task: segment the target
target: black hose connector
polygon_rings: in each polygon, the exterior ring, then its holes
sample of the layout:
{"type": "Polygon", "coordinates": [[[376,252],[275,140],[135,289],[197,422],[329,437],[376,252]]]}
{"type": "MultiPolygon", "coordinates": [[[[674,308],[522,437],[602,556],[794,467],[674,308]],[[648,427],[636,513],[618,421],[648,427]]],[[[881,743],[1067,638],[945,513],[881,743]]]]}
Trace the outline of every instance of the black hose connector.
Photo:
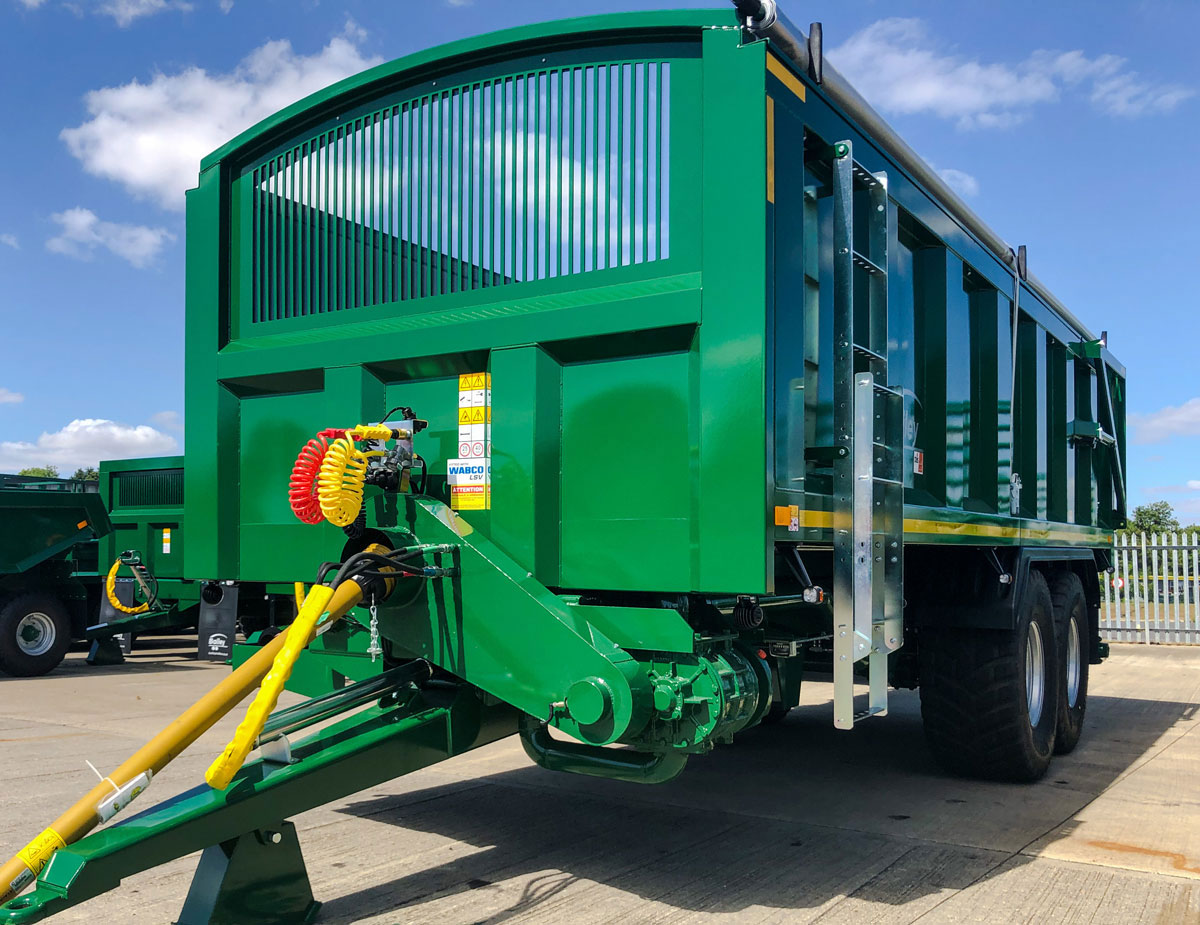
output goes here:
{"type": "Polygon", "coordinates": [[[345,535],[352,540],[357,540],[362,538],[366,530],[366,507],[363,503],[359,508],[358,512],[354,520],[343,528],[345,535]]]}

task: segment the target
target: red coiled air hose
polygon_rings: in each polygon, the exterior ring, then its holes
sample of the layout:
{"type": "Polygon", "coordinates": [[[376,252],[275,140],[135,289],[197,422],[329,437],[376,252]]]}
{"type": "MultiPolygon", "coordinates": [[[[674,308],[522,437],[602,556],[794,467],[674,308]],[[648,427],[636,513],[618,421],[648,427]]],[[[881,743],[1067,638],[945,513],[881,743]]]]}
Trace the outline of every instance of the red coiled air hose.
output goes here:
{"type": "Polygon", "coordinates": [[[309,524],[318,524],[324,519],[317,493],[317,480],[322,462],[332,440],[345,435],[345,429],[330,428],[321,432],[303,447],[295,463],[290,477],[289,500],[294,514],[303,522],[309,524]]]}

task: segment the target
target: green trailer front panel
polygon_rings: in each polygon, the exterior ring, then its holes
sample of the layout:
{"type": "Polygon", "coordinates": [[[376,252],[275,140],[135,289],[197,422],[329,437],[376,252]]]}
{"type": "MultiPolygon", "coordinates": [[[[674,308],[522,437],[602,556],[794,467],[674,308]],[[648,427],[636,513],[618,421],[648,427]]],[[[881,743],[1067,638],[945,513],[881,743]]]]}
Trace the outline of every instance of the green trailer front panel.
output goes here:
{"type": "Polygon", "coordinates": [[[855,251],[877,227],[882,266],[859,265],[854,311],[867,318],[876,299],[888,332],[877,358],[903,408],[903,530],[906,543],[1104,547],[1121,517],[1112,456],[1124,453],[1124,369],[1029,285],[1022,286],[1014,340],[1011,270],[768,42],[750,42],[720,13],[708,11],[596,17],[504,32],[419,53],[352,77],[271,117],[208,157],[188,202],[187,575],[278,582],[340,551],[345,538],[335,526],[300,524],[287,507],[287,472],[304,442],[322,428],[380,420],[389,409],[407,405],[430,424],[416,439],[428,467],[425,493],[448,502],[447,466],[472,444],[459,416],[460,376],[488,373],[490,498],[460,513],[550,588],[611,592],[769,593],[775,588],[775,543],[832,542],[836,514],[837,430],[834,149],[844,141],[862,173],[886,177],[886,204],[870,215],[869,192],[853,193],[855,251]]]}
{"type": "Polygon", "coordinates": [[[296,565],[328,558],[341,548],[340,530],[300,524],[287,509],[287,473],[301,445],[321,428],[380,419],[391,406],[408,405],[431,426],[418,437],[418,450],[428,462],[428,492],[448,499],[447,461],[459,457],[459,375],[491,372],[491,506],[462,513],[551,586],[611,589],[767,589],[771,572],[763,554],[770,529],[764,482],[730,477],[733,465],[766,471],[765,318],[744,309],[763,300],[763,279],[716,255],[730,251],[718,236],[704,237],[705,209],[726,215],[722,236],[740,229],[761,236],[765,205],[731,188],[719,148],[736,144],[701,116],[703,99],[740,98],[721,76],[738,70],[738,44],[705,32],[711,14],[688,13],[580,20],[458,43],[367,71],[274,117],[205,160],[199,187],[189,194],[188,379],[188,573],[276,582],[294,577],[296,565]],[[722,485],[720,508],[699,504],[702,484],[722,485]],[[230,250],[221,251],[221,228],[230,229],[230,250]]]}
{"type": "Polygon", "coordinates": [[[173,456],[111,461],[103,461],[100,466],[100,495],[107,506],[114,530],[101,542],[100,563],[101,571],[107,571],[120,553],[127,550],[136,550],[151,573],[160,580],[185,578],[184,563],[184,547],[186,540],[184,525],[184,456],[173,456]]]}

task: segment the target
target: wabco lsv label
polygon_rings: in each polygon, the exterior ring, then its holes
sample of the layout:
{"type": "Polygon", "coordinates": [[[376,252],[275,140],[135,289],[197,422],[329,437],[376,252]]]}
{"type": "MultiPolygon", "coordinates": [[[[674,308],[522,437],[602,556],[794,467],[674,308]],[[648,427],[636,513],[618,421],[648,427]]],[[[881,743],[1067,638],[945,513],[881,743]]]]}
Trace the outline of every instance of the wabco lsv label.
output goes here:
{"type": "Polygon", "coordinates": [[[490,374],[486,373],[460,374],[458,397],[458,458],[449,460],[447,472],[451,493],[451,507],[456,510],[490,510],[490,458],[491,454],[490,431],[491,418],[490,397],[490,374]]]}
{"type": "Polygon", "coordinates": [[[452,486],[486,485],[490,483],[490,460],[484,459],[460,459],[448,460],[447,468],[448,482],[452,486]]]}

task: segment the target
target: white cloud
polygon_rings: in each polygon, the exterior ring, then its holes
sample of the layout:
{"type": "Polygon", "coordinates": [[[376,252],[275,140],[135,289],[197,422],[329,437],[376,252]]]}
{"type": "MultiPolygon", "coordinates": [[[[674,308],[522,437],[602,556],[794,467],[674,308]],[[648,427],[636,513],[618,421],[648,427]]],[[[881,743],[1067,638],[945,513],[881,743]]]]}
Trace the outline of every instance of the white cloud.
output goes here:
{"type": "Polygon", "coordinates": [[[366,33],[348,21],[346,30],[313,56],[298,55],[287,40],[267,42],[249,54],[228,74],[212,74],[196,66],[174,74],[157,74],[147,82],[135,81],[89,92],[85,99],[90,118],[79,126],[63,130],[61,137],[87,172],[119,182],[136,196],[149,198],[165,208],[180,210],[184,205],[184,191],[195,184],[201,158],[256,122],[305,96],[380,62],[379,58],[365,55],[358,47],[366,33]]]}
{"type": "Polygon", "coordinates": [[[23,401],[25,396],[21,393],[13,391],[0,386],[0,404],[19,403],[23,401]]]}
{"type": "Polygon", "coordinates": [[[989,63],[944,51],[920,19],[890,18],[875,22],[851,36],[844,44],[829,51],[829,57],[869,101],[883,110],[903,114],[928,113],[956,121],[961,128],[1007,127],[1023,120],[1034,106],[1058,101],[1067,90],[1084,92],[1095,107],[1109,114],[1126,117],[1169,112],[1195,93],[1192,89],[1176,84],[1155,84],[1129,69],[1127,60],[1109,53],[1090,59],[1081,51],[1057,52],[1039,49],[1017,64],[989,63]]]}
{"type": "Polygon", "coordinates": [[[111,16],[122,28],[126,27],[138,18],[159,13],[170,9],[191,10],[191,4],[180,0],[106,0],[98,6],[98,12],[111,16]]]}
{"type": "Polygon", "coordinates": [[[27,9],[36,9],[43,4],[46,0],[19,0],[27,9]]]}
{"type": "Polygon", "coordinates": [[[183,417],[178,411],[168,410],[154,413],[150,418],[151,422],[161,428],[166,430],[181,431],[183,428],[183,417]]]}
{"type": "Polygon", "coordinates": [[[972,175],[964,171],[953,168],[941,168],[936,171],[949,187],[965,198],[975,197],[979,192],[979,184],[977,179],[972,175]]]}
{"type": "Polygon", "coordinates": [[[14,249],[20,249],[18,238],[14,234],[8,233],[2,233],[0,236],[0,244],[7,246],[14,249]]]}
{"type": "Polygon", "coordinates": [[[101,460],[172,454],[178,451],[178,443],[174,438],[147,425],[132,426],[101,419],[76,419],[55,433],[43,432],[34,442],[14,441],[0,441],[0,471],[14,471],[31,466],[54,465],[62,472],[95,465],[101,460]]]}
{"type": "Polygon", "coordinates": [[[234,5],[234,0],[219,0],[219,7],[222,13],[228,14],[232,9],[234,5]]]}
{"type": "Polygon", "coordinates": [[[1162,443],[1176,436],[1200,436],[1200,397],[1194,397],[1178,406],[1168,406],[1150,414],[1129,414],[1128,422],[1134,432],[1133,442],[1139,444],[1153,444],[1162,443]]]}
{"type": "Polygon", "coordinates": [[[61,228],[60,234],[47,240],[46,247],[50,251],[85,260],[90,259],[97,248],[104,248],[139,268],[147,267],[167,243],[175,241],[175,235],[164,229],[102,221],[88,209],[78,207],[50,216],[61,228]]]}
{"type": "Polygon", "coordinates": [[[1148,498],[1158,499],[1166,496],[1171,497],[1171,505],[1177,518],[1185,518],[1184,523],[1188,523],[1187,519],[1200,514],[1200,479],[1191,479],[1181,484],[1154,486],[1146,489],[1141,493],[1148,498]]]}

